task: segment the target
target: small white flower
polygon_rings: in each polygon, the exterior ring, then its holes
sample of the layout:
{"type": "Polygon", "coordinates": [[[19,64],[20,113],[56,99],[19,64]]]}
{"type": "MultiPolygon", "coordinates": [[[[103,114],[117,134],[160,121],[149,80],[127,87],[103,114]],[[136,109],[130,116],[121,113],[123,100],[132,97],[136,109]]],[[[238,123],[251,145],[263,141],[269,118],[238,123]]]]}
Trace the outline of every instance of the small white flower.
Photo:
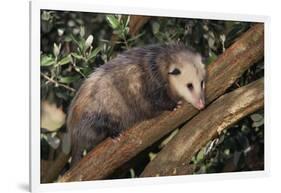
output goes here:
{"type": "Polygon", "coordinates": [[[86,40],[85,45],[85,49],[87,49],[92,45],[93,41],[93,35],[89,35],[87,39],[86,40]]]}
{"type": "Polygon", "coordinates": [[[62,36],[64,34],[64,30],[62,29],[58,29],[57,31],[59,36],[62,36]]]}
{"type": "Polygon", "coordinates": [[[53,53],[56,58],[58,55],[59,55],[61,47],[61,44],[57,45],[58,44],[54,43],[53,53]]]}

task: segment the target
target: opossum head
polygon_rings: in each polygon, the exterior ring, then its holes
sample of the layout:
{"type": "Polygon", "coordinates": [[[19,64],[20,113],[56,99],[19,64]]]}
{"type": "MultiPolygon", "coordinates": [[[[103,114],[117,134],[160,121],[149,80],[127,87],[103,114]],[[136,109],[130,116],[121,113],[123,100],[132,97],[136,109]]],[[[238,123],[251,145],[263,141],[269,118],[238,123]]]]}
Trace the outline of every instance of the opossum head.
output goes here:
{"type": "Polygon", "coordinates": [[[200,110],[205,107],[205,87],[206,73],[204,65],[202,61],[201,55],[196,53],[191,53],[181,53],[176,56],[174,60],[169,67],[168,77],[171,90],[173,94],[180,98],[181,98],[190,103],[196,108],[200,110]]]}

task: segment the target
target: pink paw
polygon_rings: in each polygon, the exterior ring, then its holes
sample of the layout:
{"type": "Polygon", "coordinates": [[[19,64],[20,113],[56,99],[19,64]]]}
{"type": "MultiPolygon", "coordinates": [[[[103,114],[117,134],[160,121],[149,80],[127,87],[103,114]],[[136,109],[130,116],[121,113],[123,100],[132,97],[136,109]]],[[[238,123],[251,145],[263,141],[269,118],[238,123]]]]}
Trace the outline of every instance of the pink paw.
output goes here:
{"type": "Polygon", "coordinates": [[[178,101],[176,106],[173,110],[175,111],[180,108],[182,107],[183,102],[182,101],[178,101]]]}
{"type": "Polygon", "coordinates": [[[117,143],[121,141],[121,136],[122,138],[123,134],[120,134],[116,137],[112,138],[113,143],[117,143]]]}

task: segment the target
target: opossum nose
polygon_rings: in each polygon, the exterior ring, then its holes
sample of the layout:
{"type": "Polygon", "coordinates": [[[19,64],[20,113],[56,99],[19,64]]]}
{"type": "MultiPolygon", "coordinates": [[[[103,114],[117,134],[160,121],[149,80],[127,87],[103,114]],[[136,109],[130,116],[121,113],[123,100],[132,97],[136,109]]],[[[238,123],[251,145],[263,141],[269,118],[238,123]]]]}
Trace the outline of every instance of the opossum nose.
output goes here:
{"type": "Polygon", "coordinates": [[[203,109],[205,107],[205,103],[203,99],[201,99],[197,102],[197,106],[199,110],[203,109]]]}

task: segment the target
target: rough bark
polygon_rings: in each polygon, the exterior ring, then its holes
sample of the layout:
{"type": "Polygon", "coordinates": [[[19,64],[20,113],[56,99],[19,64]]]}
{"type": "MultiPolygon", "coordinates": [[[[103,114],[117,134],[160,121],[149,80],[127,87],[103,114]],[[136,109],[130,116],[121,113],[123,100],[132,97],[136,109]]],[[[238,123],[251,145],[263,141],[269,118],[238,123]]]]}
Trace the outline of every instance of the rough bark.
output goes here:
{"type": "MultiPolygon", "coordinates": [[[[61,152],[57,158],[53,161],[51,161],[51,164],[49,163],[42,173],[42,169],[41,172],[41,183],[48,183],[52,182],[57,179],[58,176],[61,171],[66,164],[70,156],[71,155],[67,155],[62,152],[61,152]]],[[[45,165],[44,162],[42,162],[41,167],[45,165]]],[[[48,164],[48,161],[47,162],[48,164]]]]}
{"type": "Polygon", "coordinates": [[[129,30],[130,28],[129,34],[132,36],[134,36],[138,34],[140,29],[148,22],[151,17],[149,16],[138,16],[135,15],[131,16],[129,24],[129,30]]]}
{"type": "MultiPolygon", "coordinates": [[[[109,138],[104,141],[96,147],[75,166],[63,176],[59,180],[59,182],[76,181],[103,179],[109,175],[117,168],[132,158],[140,152],[170,132],[179,125],[188,120],[199,112],[189,104],[184,104],[182,108],[174,112],[165,112],[156,118],[145,121],[125,131],[121,137],[119,142],[115,142],[109,138]]],[[[207,104],[224,93],[227,88],[233,84],[235,80],[241,76],[245,70],[249,68],[253,64],[263,58],[264,44],[264,26],[261,24],[257,24],[247,31],[213,63],[209,65],[207,70],[209,76],[206,89],[207,104]]]]}
{"type": "Polygon", "coordinates": [[[209,141],[218,135],[223,130],[227,128],[242,118],[254,112],[263,107],[264,103],[264,83],[263,78],[248,85],[226,94],[219,98],[204,110],[183,126],[181,130],[177,134],[146,167],[141,176],[166,176],[187,174],[192,173],[189,163],[193,155],[198,151],[209,141]]]}

